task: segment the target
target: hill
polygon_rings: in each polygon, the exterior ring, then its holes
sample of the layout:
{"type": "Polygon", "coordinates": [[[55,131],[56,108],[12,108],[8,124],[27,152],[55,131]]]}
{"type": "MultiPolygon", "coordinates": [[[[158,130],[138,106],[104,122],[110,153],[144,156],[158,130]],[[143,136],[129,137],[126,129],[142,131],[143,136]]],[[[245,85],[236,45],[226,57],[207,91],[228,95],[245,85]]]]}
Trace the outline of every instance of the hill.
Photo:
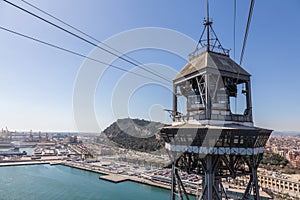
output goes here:
{"type": "Polygon", "coordinates": [[[109,139],[119,146],[124,148],[147,152],[159,150],[159,149],[163,148],[164,144],[163,140],[157,138],[157,134],[160,128],[166,125],[158,122],[154,122],[141,119],[134,119],[126,118],[124,119],[120,119],[115,122],[105,129],[103,132],[106,136],[109,139]]]}

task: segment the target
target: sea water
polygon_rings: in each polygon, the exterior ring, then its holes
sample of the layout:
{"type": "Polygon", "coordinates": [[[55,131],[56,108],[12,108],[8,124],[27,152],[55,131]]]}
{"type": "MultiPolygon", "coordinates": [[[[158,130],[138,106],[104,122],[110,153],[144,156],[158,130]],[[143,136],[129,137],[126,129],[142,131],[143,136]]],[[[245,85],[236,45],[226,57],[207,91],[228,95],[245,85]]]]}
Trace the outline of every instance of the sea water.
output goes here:
{"type": "Polygon", "coordinates": [[[99,179],[99,174],[91,172],[73,168],[60,165],[29,165],[27,166],[0,167],[0,199],[3,200],[86,200],[159,200],[170,199],[170,191],[165,189],[155,187],[128,181],[117,184],[99,179]]]}

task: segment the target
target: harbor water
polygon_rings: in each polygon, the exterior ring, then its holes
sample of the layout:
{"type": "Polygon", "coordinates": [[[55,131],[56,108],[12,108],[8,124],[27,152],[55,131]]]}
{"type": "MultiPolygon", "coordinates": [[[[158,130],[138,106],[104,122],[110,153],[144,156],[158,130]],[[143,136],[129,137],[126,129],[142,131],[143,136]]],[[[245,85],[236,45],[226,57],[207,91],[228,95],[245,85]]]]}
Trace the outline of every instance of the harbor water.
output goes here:
{"type": "Polygon", "coordinates": [[[0,167],[0,200],[41,200],[39,199],[47,200],[117,200],[161,200],[170,198],[168,190],[142,184],[135,183],[130,181],[123,182],[117,184],[102,180],[99,179],[99,174],[60,165],[50,166],[52,165],[32,165],[28,166],[0,167]]]}

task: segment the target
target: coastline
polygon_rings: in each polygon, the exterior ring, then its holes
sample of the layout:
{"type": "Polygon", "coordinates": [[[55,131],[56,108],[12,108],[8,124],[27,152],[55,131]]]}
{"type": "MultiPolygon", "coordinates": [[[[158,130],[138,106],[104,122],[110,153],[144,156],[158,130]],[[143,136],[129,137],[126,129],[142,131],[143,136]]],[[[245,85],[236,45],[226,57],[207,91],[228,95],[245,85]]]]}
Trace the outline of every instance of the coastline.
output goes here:
{"type": "MultiPolygon", "coordinates": [[[[164,189],[170,190],[170,185],[168,184],[163,183],[155,181],[151,181],[146,179],[132,176],[119,174],[110,172],[102,169],[97,168],[93,168],[82,165],[76,165],[69,162],[61,161],[56,161],[47,160],[43,161],[25,161],[19,162],[21,161],[11,162],[6,162],[0,163],[0,167],[16,166],[31,165],[40,165],[44,164],[57,165],[62,165],[64,166],[73,168],[87,171],[99,174],[99,179],[115,183],[119,183],[125,181],[130,181],[151,186],[158,187],[164,189]],[[109,176],[111,177],[105,178],[101,178],[102,176],[106,176],[105,177],[109,176]]],[[[195,194],[189,193],[193,196],[195,194]]]]}
{"type": "MultiPolygon", "coordinates": [[[[29,165],[40,165],[44,164],[55,165],[60,165],[77,169],[91,172],[99,174],[99,179],[115,183],[120,183],[125,181],[129,181],[141,184],[147,185],[164,189],[169,190],[171,189],[171,185],[169,183],[165,183],[157,181],[149,180],[147,179],[134,176],[127,175],[115,173],[103,169],[87,166],[86,165],[79,163],[72,163],[67,161],[57,160],[42,160],[38,161],[24,161],[4,162],[0,163],[0,167],[18,166],[29,165]]],[[[196,191],[188,188],[187,193],[194,196],[196,195],[196,191]]],[[[242,191],[238,189],[230,189],[230,192],[234,192],[241,193],[242,191]]],[[[262,197],[266,198],[270,197],[263,192],[262,191],[261,196],[262,197]]]]}
{"type": "MultiPolygon", "coordinates": [[[[163,183],[154,181],[152,181],[142,178],[126,175],[119,174],[110,172],[102,169],[96,168],[98,169],[94,168],[95,169],[85,166],[75,165],[70,163],[64,162],[60,163],[55,164],[57,165],[61,165],[74,168],[91,172],[100,174],[99,179],[115,183],[119,183],[125,181],[130,181],[138,183],[147,185],[161,188],[165,189],[170,190],[171,186],[168,184],[163,183]],[[120,179],[121,176],[121,181],[120,179]]],[[[192,195],[195,195],[191,193],[189,193],[192,195]]]]}

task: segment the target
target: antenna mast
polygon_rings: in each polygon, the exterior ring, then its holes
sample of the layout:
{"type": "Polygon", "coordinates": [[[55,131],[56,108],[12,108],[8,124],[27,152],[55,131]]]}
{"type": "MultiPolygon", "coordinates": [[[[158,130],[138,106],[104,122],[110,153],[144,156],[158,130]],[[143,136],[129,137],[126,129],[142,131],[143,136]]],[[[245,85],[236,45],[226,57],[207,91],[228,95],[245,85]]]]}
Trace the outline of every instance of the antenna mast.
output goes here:
{"type": "Polygon", "coordinates": [[[207,33],[207,50],[209,53],[210,49],[210,26],[212,23],[211,21],[210,23],[209,16],[209,0],[206,0],[206,8],[207,16],[205,21],[204,22],[205,27],[206,25],[207,33]]]}
{"type": "Polygon", "coordinates": [[[204,51],[209,52],[214,52],[219,53],[224,55],[229,56],[229,50],[224,48],[223,47],[220,42],[213,28],[212,27],[213,22],[210,20],[209,9],[209,0],[206,0],[206,17],[203,22],[204,28],[201,35],[196,48],[195,51],[190,54],[189,55],[190,59],[194,59],[193,58],[198,56],[199,55],[204,51]],[[206,33],[206,38],[205,36],[206,33]]]}

